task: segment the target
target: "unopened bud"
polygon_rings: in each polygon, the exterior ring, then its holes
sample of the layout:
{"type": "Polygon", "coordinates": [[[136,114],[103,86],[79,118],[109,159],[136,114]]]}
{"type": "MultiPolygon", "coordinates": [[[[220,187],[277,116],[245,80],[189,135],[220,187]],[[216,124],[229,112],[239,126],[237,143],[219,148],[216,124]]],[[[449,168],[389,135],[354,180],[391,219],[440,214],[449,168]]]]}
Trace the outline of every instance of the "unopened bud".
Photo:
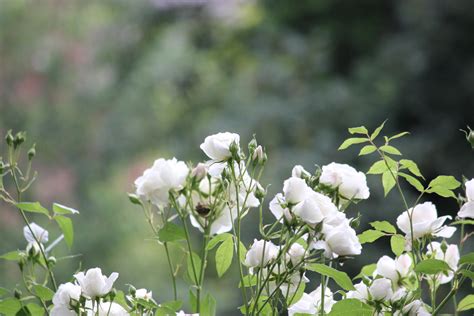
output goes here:
{"type": "Polygon", "coordinates": [[[109,296],[111,300],[112,301],[113,301],[117,294],[117,290],[114,288],[110,291],[109,296]]]}
{"type": "Polygon", "coordinates": [[[134,297],[136,293],[136,289],[133,285],[129,285],[129,291],[130,295],[132,295],[134,297]]]}
{"type": "Polygon", "coordinates": [[[57,260],[54,256],[52,256],[48,258],[48,263],[50,266],[54,266],[56,264],[57,260]]]}
{"type": "Polygon", "coordinates": [[[257,146],[252,156],[252,160],[256,163],[260,164],[264,162],[265,154],[261,145],[260,145],[258,146],[257,146]]]}
{"type": "Polygon", "coordinates": [[[248,146],[249,154],[252,155],[257,147],[257,142],[255,138],[254,138],[249,142],[248,146]]]}
{"type": "Polygon", "coordinates": [[[142,205],[142,203],[140,199],[137,195],[129,193],[128,195],[129,199],[132,204],[141,205],[142,205]]]}
{"type": "Polygon", "coordinates": [[[447,243],[443,240],[443,241],[440,246],[441,249],[443,253],[446,253],[446,251],[448,247],[447,243]]]}
{"type": "Polygon", "coordinates": [[[310,177],[311,176],[309,172],[305,170],[303,166],[299,165],[295,165],[292,170],[292,177],[296,177],[305,179],[310,177]]]}
{"type": "Polygon", "coordinates": [[[29,150],[27,154],[28,154],[28,159],[31,160],[32,160],[35,155],[36,155],[36,151],[35,147],[36,145],[34,144],[29,150]]]}
{"type": "Polygon", "coordinates": [[[14,292],[14,296],[16,299],[20,299],[22,295],[22,294],[21,290],[17,289],[15,289],[14,292]]]}
{"type": "Polygon", "coordinates": [[[474,149],[474,131],[472,130],[470,130],[469,133],[466,138],[467,138],[468,142],[470,143],[472,148],[474,149]]]}
{"type": "Polygon", "coordinates": [[[207,174],[207,166],[203,163],[198,163],[198,164],[191,172],[191,176],[197,180],[195,181],[199,181],[203,179],[207,174]]]}
{"type": "Polygon", "coordinates": [[[264,189],[258,186],[257,186],[254,194],[256,198],[260,201],[262,201],[264,198],[266,193],[264,189]]]}
{"type": "Polygon", "coordinates": [[[229,150],[233,159],[238,162],[240,161],[240,149],[238,144],[234,141],[234,143],[233,141],[229,147],[229,150]]]}
{"type": "Polygon", "coordinates": [[[31,242],[27,244],[26,251],[29,257],[35,257],[41,252],[40,245],[39,246],[37,242],[31,242]]]}
{"type": "Polygon", "coordinates": [[[24,132],[18,132],[15,136],[13,143],[14,147],[16,148],[20,146],[26,139],[25,134],[24,132]]]}
{"type": "Polygon", "coordinates": [[[12,132],[10,129],[7,133],[7,135],[5,137],[6,142],[8,146],[12,146],[14,141],[14,136],[13,138],[12,132]]]}

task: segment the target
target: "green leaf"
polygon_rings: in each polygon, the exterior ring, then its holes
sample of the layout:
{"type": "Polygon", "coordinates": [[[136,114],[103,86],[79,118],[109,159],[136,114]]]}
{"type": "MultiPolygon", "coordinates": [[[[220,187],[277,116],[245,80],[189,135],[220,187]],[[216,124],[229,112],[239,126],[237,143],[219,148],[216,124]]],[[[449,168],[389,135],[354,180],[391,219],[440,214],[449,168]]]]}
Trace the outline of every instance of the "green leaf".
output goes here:
{"type": "Polygon", "coordinates": [[[42,316],[44,315],[44,311],[43,307],[42,307],[37,304],[33,303],[30,303],[26,305],[26,306],[30,314],[30,316],[42,316]]]}
{"type": "Polygon", "coordinates": [[[393,253],[397,256],[399,256],[404,252],[405,248],[405,238],[401,235],[400,235],[396,234],[398,235],[393,235],[390,240],[391,249],[393,253]]]}
{"type": "Polygon", "coordinates": [[[359,126],[361,127],[353,127],[348,129],[349,133],[352,134],[368,134],[368,130],[363,126],[359,126]]]}
{"type": "Polygon", "coordinates": [[[306,285],[304,282],[300,282],[300,283],[296,291],[292,294],[288,295],[287,302],[287,306],[289,306],[295,303],[300,300],[303,295],[306,285]]]}
{"type": "Polygon", "coordinates": [[[242,281],[239,284],[239,288],[243,287],[242,286],[242,282],[244,287],[248,287],[255,286],[257,283],[257,279],[256,275],[248,275],[244,276],[242,281]]]}
{"type": "Polygon", "coordinates": [[[361,143],[368,142],[368,139],[366,138],[348,138],[342,143],[338,149],[338,150],[342,150],[346,149],[352,145],[361,143]]]}
{"type": "Polygon", "coordinates": [[[450,270],[450,268],[448,264],[444,261],[436,259],[425,259],[416,265],[414,270],[418,273],[422,273],[431,275],[432,274],[436,274],[450,270]]]}
{"type": "Polygon", "coordinates": [[[56,203],[54,203],[53,206],[53,212],[57,214],[64,215],[73,214],[77,214],[79,213],[76,209],[72,208],[56,203]]]}
{"type": "Polygon", "coordinates": [[[355,289],[351,281],[351,280],[345,272],[339,271],[323,264],[318,264],[314,263],[307,266],[307,269],[313,271],[331,278],[342,288],[347,291],[355,289]]]}
{"type": "Polygon", "coordinates": [[[345,299],[340,301],[333,305],[331,311],[327,316],[346,316],[350,315],[365,316],[372,316],[374,313],[374,309],[370,306],[356,299],[345,299]]]}
{"type": "Polygon", "coordinates": [[[205,316],[215,316],[216,314],[216,301],[214,297],[212,295],[208,294],[207,294],[203,300],[201,302],[201,308],[200,315],[205,316]]]}
{"type": "Polygon", "coordinates": [[[72,221],[70,218],[60,215],[55,215],[54,218],[64,235],[64,238],[68,247],[71,248],[73,243],[74,238],[74,234],[72,221]]]}
{"type": "Polygon", "coordinates": [[[464,311],[469,310],[474,308],[474,294],[469,294],[471,295],[468,295],[461,300],[458,305],[457,311],[464,311]]]}
{"type": "Polygon", "coordinates": [[[55,293],[50,289],[42,285],[37,284],[39,285],[33,285],[33,289],[36,295],[40,298],[45,301],[48,301],[52,299],[55,293]]]}
{"type": "Polygon", "coordinates": [[[388,168],[384,160],[380,160],[380,161],[375,162],[370,168],[367,173],[368,174],[381,174],[388,170],[388,168]]]}
{"type": "Polygon", "coordinates": [[[386,123],[387,120],[385,120],[381,125],[377,127],[371,135],[370,138],[372,141],[377,137],[383,128],[385,123],[386,123]]]}
{"type": "Polygon", "coordinates": [[[396,148],[390,145],[384,145],[379,148],[379,149],[384,152],[389,154],[398,155],[402,155],[400,151],[396,148]]]}
{"type": "Polygon", "coordinates": [[[390,140],[396,139],[404,136],[409,134],[411,133],[404,131],[406,132],[402,132],[388,138],[390,140]]]}
{"type": "Polygon", "coordinates": [[[358,235],[359,241],[362,244],[367,243],[371,243],[375,241],[381,237],[385,236],[385,233],[382,232],[378,230],[367,230],[360,234],[358,235]]]}
{"type": "Polygon", "coordinates": [[[430,193],[434,193],[443,197],[447,198],[451,197],[452,198],[456,198],[456,197],[453,191],[449,189],[448,189],[438,186],[432,188],[427,190],[426,192],[430,193]]]}
{"type": "Polygon", "coordinates": [[[233,240],[232,236],[229,236],[219,247],[216,252],[215,258],[216,262],[216,267],[217,273],[219,278],[228,270],[232,262],[233,256],[233,240]]]}
{"type": "Polygon", "coordinates": [[[49,217],[49,213],[48,209],[44,208],[39,202],[24,202],[22,203],[18,203],[17,202],[16,207],[22,210],[27,212],[38,213],[43,214],[49,217]]]}
{"type": "Polygon", "coordinates": [[[456,180],[453,176],[449,176],[441,175],[432,180],[429,184],[429,187],[438,187],[436,186],[442,187],[446,189],[453,190],[458,188],[461,184],[460,182],[456,180]]]}
{"type": "Polygon", "coordinates": [[[19,261],[21,258],[21,252],[18,250],[14,251],[11,251],[0,256],[0,259],[3,259],[9,261],[19,261]]]}
{"type": "Polygon", "coordinates": [[[164,226],[164,227],[159,230],[158,235],[158,239],[162,242],[172,242],[176,241],[183,240],[186,238],[185,232],[183,228],[171,222],[167,222],[164,226]]]}
{"type": "Polygon", "coordinates": [[[399,172],[398,175],[406,179],[408,183],[420,192],[422,192],[424,191],[424,187],[420,181],[414,177],[405,173],[401,172],[399,172]]]}
{"type": "Polygon", "coordinates": [[[369,277],[372,276],[372,275],[376,269],[376,265],[377,266],[374,262],[373,264],[370,264],[363,267],[358,275],[354,277],[354,281],[356,279],[362,278],[365,276],[369,277]]]}
{"type": "Polygon", "coordinates": [[[240,245],[239,243],[240,249],[240,260],[242,263],[245,262],[246,254],[247,254],[247,250],[244,244],[240,241],[240,245]]]}
{"type": "Polygon", "coordinates": [[[21,304],[19,300],[15,298],[7,298],[7,299],[0,301],[0,314],[9,315],[15,315],[21,308],[21,304]]]}
{"type": "Polygon", "coordinates": [[[207,250],[211,250],[220,243],[227,239],[227,238],[232,237],[232,235],[228,233],[225,233],[214,236],[211,240],[210,240],[207,246],[207,250]]]}
{"type": "Polygon", "coordinates": [[[195,273],[196,273],[196,277],[199,278],[200,268],[201,270],[201,263],[202,265],[201,259],[196,253],[192,252],[192,254],[188,253],[187,258],[187,272],[189,279],[193,281],[196,284],[198,280],[194,277],[193,263],[194,263],[195,273]],[[191,257],[192,255],[192,259],[191,261],[191,257]]]}
{"type": "Polygon", "coordinates": [[[369,154],[374,152],[375,150],[376,152],[376,147],[373,145],[367,145],[365,146],[360,150],[359,155],[360,156],[369,154]]]}
{"type": "Polygon", "coordinates": [[[370,225],[377,230],[389,233],[395,234],[396,232],[396,228],[391,224],[387,221],[373,221],[375,222],[371,222],[370,225]]]}
{"type": "Polygon", "coordinates": [[[460,265],[465,264],[474,264],[474,252],[472,252],[465,255],[460,258],[459,263],[460,265]]]}
{"type": "Polygon", "coordinates": [[[182,304],[182,301],[167,301],[169,302],[161,303],[155,312],[155,316],[164,316],[175,315],[177,311],[181,308],[182,304]]]}
{"type": "Polygon", "coordinates": [[[396,183],[396,180],[395,180],[393,175],[391,174],[393,173],[388,170],[382,174],[382,183],[384,190],[384,196],[387,196],[389,192],[393,189],[396,183]]]}
{"type": "Polygon", "coordinates": [[[416,176],[420,177],[424,179],[417,165],[414,161],[407,159],[402,159],[398,162],[400,163],[402,167],[407,168],[410,172],[416,176]]]}

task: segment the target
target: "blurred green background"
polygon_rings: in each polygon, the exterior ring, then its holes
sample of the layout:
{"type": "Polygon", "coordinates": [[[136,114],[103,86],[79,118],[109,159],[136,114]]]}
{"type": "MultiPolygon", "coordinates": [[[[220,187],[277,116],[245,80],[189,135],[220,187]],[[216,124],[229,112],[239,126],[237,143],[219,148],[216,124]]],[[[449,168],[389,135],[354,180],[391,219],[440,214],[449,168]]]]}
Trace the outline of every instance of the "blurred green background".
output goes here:
{"type": "MultiPolygon", "coordinates": [[[[387,132],[409,131],[413,134],[397,143],[406,156],[417,161],[427,179],[443,173],[474,178],[473,153],[459,129],[474,124],[474,2],[470,0],[449,1],[307,0],[296,1],[180,0],[118,1],[2,0],[0,4],[0,132],[3,136],[8,129],[27,130],[30,142],[36,142],[38,155],[34,166],[40,175],[28,199],[40,201],[47,206],[56,201],[79,209],[81,213],[75,218],[76,240],[72,253],[83,255],[78,259],[59,261],[57,268],[61,282],[67,281],[80,262],[84,268],[99,266],[108,274],[113,271],[119,272],[118,287],[124,289],[127,283],[152,289],[157,302],[172,299],[172,294],[163,249],[150,240],[151,234],[140,211],[129,203],[126,193],[133,191],[133,180],[158,157],[198,161],[205,158],[198,148],[205,136],[220,131],[233,131],[241,134],[244,145],[255,133],[270,157],[262,183],[272,183],[267,202],[279,190],[294,164],[302,164],[308,169],[334,161],[348,163],[367,171],[371,158],[357,158],[357,149],[339,153],[336,148],[346,136],[346,127],[365,124],[372,129],[388,118],[387,132]]],[[[363,214],[362,231],[369,221],[388,218],[394,220],[402,210],[399,198],[393,193],[383,200],[378,178],[369,177],[372,199],[357,205],[351,212],[363,214]]],[[[236,278],[218,279],[211,263],[206,286],[217,297],[220,314],[233,314],[240,299],[236,278]]],[[[0,253],[25,247],[19,214],[2,204],[0,208],[0,253]]],[[[344,265],[353,277],[364,264],[372,263],[384,252],[388,252],[388,239],[364,247],[363,256],[344,265]]],[[[13,287],[18,279],[17,266],[1,261],[0,266],[0,285],[13,287]]],[[[244,236],[248,245],[256,235],[256,211],[246,219],[244,236]]],[[[453,202],[433,198],[441,214],[456,214],[457,208],[453,202]]],[[[65,247],[57,250],[58,256],[68,253],[65,247]]],[[[186,295],[185,284],[181,283],[182,294],[186,295]]]]}

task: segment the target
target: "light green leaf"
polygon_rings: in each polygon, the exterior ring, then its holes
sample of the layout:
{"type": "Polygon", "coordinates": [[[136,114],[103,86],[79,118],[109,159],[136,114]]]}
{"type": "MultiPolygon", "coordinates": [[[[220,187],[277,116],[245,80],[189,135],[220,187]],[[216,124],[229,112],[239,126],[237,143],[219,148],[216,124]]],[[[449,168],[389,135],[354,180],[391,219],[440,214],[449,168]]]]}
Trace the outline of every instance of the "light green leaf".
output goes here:
{"type": "Polygon", "coordinates": [[[30,303],[26,305],[27,308],[30,313],[31,316],[43,316],[44,314],[44,309],[40,306],[38,304],[32,303],[30,303]]]}
{"type": "Polygon", "coordinates": [[[215,316],[216,314],[216,301],[214,297],[212,295],[208,294],[207,294],[203,300],[201,302],[201,308],[200,315],[205,316],[215,316]]]}
{"type": "Polygon", "coordinates": [[[396,148],[390,145],[384,145],[380,147],[380,150],[386,153],[396,155],[402,155],[400,151],[396,148]]]}
{"type": "Polygon", "coordinates": [[[417,165],[414,161],[407,159],[402,159],[398,162],[400,163],[402,167],[407,168],[410,172],[416,176],[420,177],[424,179],[417,165]]]}
{"type": "Polygon", "coordinates": [[[239,283],[239,288],[243,287],[242,286],[242,282],[243,283],[244,288],[245,287],[249,287],[254,286],[257,284],[257,279],[256,275],[247,275],[245,276],[244,276],[242,281],[244,281],[239,283]]]}
{"type": "Polygon", "coordinates": [[[384,160],[380,160],[380,161],[375,162],[370,168],[367,173],[368,174],[381,174],[388,170],[388,168],[384,160]]]}
{"type": "Polygon", "coordinates": [[[371,222],[370,225],[377,230],[389,233],[395,234],[396,232],[396,228],[391,224],[387,221],[373,221],[375,222],[371,222]]]}
{"type": "Polygon", "coordinates": [[[342,288],[347,291],[355,289],[351,281],[351,280],[345,272],[339,271],[323,264],[318,264],[314,263],[307,266],[307,269],[313,271],[331,278],[342,288]]]}
{"type": "Polygon", "coordinates": [[[461,184],[460,182],[456,180],[453,176],[440,175],[433,180],[429,183],[429,187],[433,188],[434,187],[440,187],[451,190],[457,189],[461,184]]]}
{"type": "Polygon", "coordinates": [[[304,282],[300,282],[300,283],[295,293],[294,294],[290,294],[287,299],[287,305],[289,306],[295,303],[300,300],[303,295],[305,288],[306,284],[304,282]]]}
{"type": "Polygon", "coordinates": [[[386,123],[387,120],[385,120],[381,125],[377,127],[371,135],[370,138],[372,141],[377,137],[383,128],[385,123],[386,123]]]}
{"type": "Polygon", "coordinates": [[[447,198],[451,197],[452,198],[456,198],[456,197],[453,191],[449,189],[443,188],[445,187],[436,186],[434,187],[429,189],[425,192],[432,193],[434,193],[443,197],[447,198]]]}
{"type": "Polygon", "coordinates": [[[459,263],[460,265],[465,264],[474,264],[474,252],[472,252],[465,255],[463,255],[460,259],[459,263]]]}
{"type": "Polygon", "coordinates": [[[398,175],[406,179],[408,183],[420,192],[422,192],[424,191],[424,187],[420,181],[414,177],[405,173],[401,172],[399,172],[398,175]]]}
{"type": "Polygon", "coordinates": [[[244,244],[240,241],[240,245],[239,243],[240,249],[240,260],[242,263],[245,262],[246,254],[247,254],[247,250],[244,244]]]}
{"type": "Polygon", "coordinates": [[[171,222],[167,222],[164,226],[164,227],[159,230],[158,235],[158,239],[162,242],[172,242],[176,241],[183,240],[186,238],[184,229],[182,227],[175,224],[171,222]]]}
{"type": "Polygon", "coordinates": [[[358,235],[359,241],[362,244],[367,243],[371,243],[375,241],[381,237],[385,236],[385,233],[382,232],[378,230],[367,230],[360,234],[358,235]]]}
{"type": "Polygon", "coordinates": [[[376,266],[378,266],[374,263],[372,264],[370,264],[363,267],[358,275],[354,277],[354,281],[356,279],[362,278],[365,276],[370,277],[368,276],[372,276],[373,272],[376,270],[376,266]]]}
{"type": "Polygon", "coordinates": [[[365,146],[360,150],[359,155],[360,156],[369,154],[375,152],[377,148],[373,145],[367,145],[365,146]]]}
{"type": "Polygon", "coordinates": [[[42,285],[37,284],[39,285],[33,285],[33,289],[36,295],[40,298],[45,301],[48,301],[52,299],[55,293],[50,289],[42,285]]]}
{"type": "Polygon", "coordinates": [[[196,282],[199,280],[195,278],[193,267],[193,262],[196,275],[196,278],[199,278],[199,275],[201,267],[202,262],[201,259],[196,253],[192,252],[192,254],[188,253],[187,258],[187,274],[189,278],[189,280],[193,280],[191,281],[196,282]],[[192,255],[192,259],[191,261],[191,257],[192,255]]]}
{"type": "Polygon", "coordinates": [[[345,299],[340,301],[333,305],[331,311],[327,316],[346,316],[350,315],[365,316],[372,316],[374,313],[374,309],[370,306],[356,299],[345,299]]]}
{"type": "Polygon", "coordinates": [[[399,256],[404,252],[405,246],[405,238],[401,235],[400,235],[396,234],[398,235],[393,235],[390,240],[391,249],[393,253],[397,256],[399,256]]]}
{"type": "Polygon", "coordinates": [[[79,213],[76,209],[72,208],[56,203],[54,203],[53,206],[53,212],[57,214],[65,215],[72,214],[77,214],[79,213]]]}
{"type": "Polygon", "coordinates": [[[216,252],[215,258],[216,262],[216,268],[218,276],[218,277],[222,277],[223,274],[227,271],[230,266],[232,262],[233,254],[233,240],[232,236],[229,236],[219,247],[216,252]]]}
{"type": "Polygon", "coordinates": [[[352,134],[368,134],[368,130],[363,126],[359,126],[361,127],[353,127],[348,129],[349,133],[352,134]]]}
{"type": "Polygon", "coordinates": [[[69,248],[71,248],[73,243],[74,238],[74,234],[72,221],[70,218],[60,215],[55,215],[54,218],[64,235],[64,238],[69,248]]]}
{"type": "Polygon", "coordinates": [[[38,213],[43,214],[49,217],[49,213],[48,209],[44,208],[39,202],[21,202],[23,203],[18,203],[17,202],[16,207],[24,211],[29,212],[38,213]]]}
{"type": "Polygon", "coordinates": [[[425,259],[416,265],[414,270],[418,273],[422,273],[431,275],[432,274],[436,274],[450,270],[450,268],[448,264],[444,261],[436,259],[425,259]]]}
{"type": "Polygon", "coordinates": [[[11,251],[0,256],[0,259],[3,259],[9,261],[18,261],[22,258],[21,257],[20,251],[16,250],[17,251],[11,251]]]}
{"type": "Polygon", "coordinates": [[[382,183],[384,190],[384,195],[387,196],[389,192],[393,189],[396,183],[396,180],[395,180],[393,175],[391,174],[393,173],[388,170],[382,174],[382,183]]]}
{"type": "Polygon", "coordinates": [[[366,138],[351,138],[347,139],[342,143],[338,149],[339,150],[343,150],[351,146],[352,145],[361,143],[368,142],[368,139],[366,138]]]}
{"type": "Polygon", "coordinates": [[[9,315],[15,315],[21,308],[21,304],[19,300],[15,298],[8,298],[0,301],[0,314],[9,315]]]}
{"type": "Polygon", "coordinates": [[[474,294],[469,294],[471,295],[468,295],[461,300],[458,305],[457,311],[464,311],[469,310],[474,308],[474,294]]]}
{"type": "Polygon", "coordinates": [[[211,250],[220,243],[227,239],[227,238],[232,237],[232,235],[228,233],[225,233],[214,236],[211,240],[210,240],[207,246],[207,250],[211,250]]]}
{"type": "Polygon", "coordinates": [[[400,133],[399,133],[395,135],[388,138],[390,140],[388,141],[402,137],[411,133],[407,132],[402,132],[400,133]]]}

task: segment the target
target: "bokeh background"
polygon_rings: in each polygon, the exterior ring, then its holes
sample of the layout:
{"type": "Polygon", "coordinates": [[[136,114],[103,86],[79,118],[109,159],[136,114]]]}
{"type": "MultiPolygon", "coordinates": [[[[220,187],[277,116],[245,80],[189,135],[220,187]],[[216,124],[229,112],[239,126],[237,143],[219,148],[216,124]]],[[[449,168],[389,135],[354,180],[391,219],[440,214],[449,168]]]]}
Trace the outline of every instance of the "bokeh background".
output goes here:
{"type": "MultiPolygon", "coordinates": [[[[308,169],[334,161],[351,164],[366,171],[373,159],[357,157],[357,149],[338,152],[337,147],[347,135],[346,127],[364,125],[374,128],[387,118],[386,132],[410,131],[412,135],[396,143],[407,157],[416,160],[427,179],[442,174],[474,178],[473,152],[459,129],[474,124],[474,2],[469,0],[445,1],[310,0],[290,1],[187,0],[45,1],[0,0],[0,131],[3,136],[8,129],[27,130],[30,144],[36,141],[38,154],[34,166],[40,175],[28,198],[41,201],[46,206],[59,202],[79,209],[81,213],[75,218],[76,242],[71,252],[81,257],[59,261],[57,268],[60,281],[67,281],[75,269],[99,266],[106,272],[119,271],[118,287],[125,290],[127,282],[153,290],[157,301],[171,300],[172,294],[163,249],[150,240],[152,236],[139,209],[129,203],[126,193],[133,191],[133,180],[158,157],[197,161],[205,159],[198,147],[206,135],[220,131],[233,131],[241,134],[244,145],[255,133],[270,157],[262,182],[272,184],[267,202],[279,190],[294,164],[302,164],[308,169]]],[[[370,220],[393,219],[403,210],[398,196],[393,193],[383,200],[378,178],[369,177],[372,199],[357,205],[351,212],[363,214],[362,231],[370,220]]],[[[218,299],[219,313],[229,315],[236,312],[240,298],[236,280],[228,276],[218,280],[211,263],[207,287],[218,299]]],[[[0,253],[25,247],[19,214],[2,204],[0,208],[0,253]]],[[[345,266],[353,277],[362,265],[373,262],[390,247],[386,239],[364,247],[363,256],[345,266]]],[[[17,266],[0,261],[1,286],[14,287],[18,277],[17,266]]],[[[250,214],[245,225],[247,245],[256,237],[256,214],[250,214]]],[[[456,203],[434,198],[440,214],[456,214],[456,203]]],[[[58,256],[67,254],[66,247],[57,249],[58,256]]],[[[186,284],[179,283],[184,296],[186,284]]]]}

